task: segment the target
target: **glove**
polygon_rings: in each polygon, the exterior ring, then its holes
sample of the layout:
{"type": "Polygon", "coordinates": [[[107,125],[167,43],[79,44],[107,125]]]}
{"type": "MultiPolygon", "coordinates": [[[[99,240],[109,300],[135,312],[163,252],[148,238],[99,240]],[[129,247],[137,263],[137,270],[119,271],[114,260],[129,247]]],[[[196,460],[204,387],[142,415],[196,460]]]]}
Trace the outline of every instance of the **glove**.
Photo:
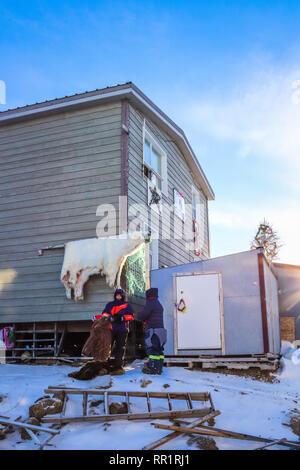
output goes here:
{"type": "Polygon", "coordinates": [[[115,324],[119,324],[123,322],[124,322],[124,316],[120,314],[114,314],[112,317],[112,322],[117,323],[115,324]]]}

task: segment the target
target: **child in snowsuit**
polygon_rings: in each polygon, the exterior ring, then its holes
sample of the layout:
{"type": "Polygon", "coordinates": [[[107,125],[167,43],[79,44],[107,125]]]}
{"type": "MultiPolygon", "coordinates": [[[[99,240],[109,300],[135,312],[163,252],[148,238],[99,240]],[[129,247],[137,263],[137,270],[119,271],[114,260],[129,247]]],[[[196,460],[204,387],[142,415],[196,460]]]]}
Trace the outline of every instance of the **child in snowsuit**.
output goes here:
{"type": "Polygon", "coordinates": [[[158,299],[158,288],[151,288],[146,291],[146,303],[144,309],[136,317],[136,319],[141,321],[145,320],[146,322],[147,330],[145,338],[146,351],[149,358],[143,369],[143,373],[148,374],[156,374],[160,375],[162,373],[164,358],[164,345],[167,339],[167,332],[164,327],[163,318],[163,307],[158,299]]]}
{"type": "Polygon", "coordinates": [[[121,374],[125,373],[123,368],[128,332],[128,321],[133,320],[134,319],[133,314],[134,312],[132,307],[126,300],[125,292],[121,289],[116,289],[114,296],[114,300],[106,305],[105,308],[101,314],[94,317],[94,321],[105,315],[110,317],[111,322],[112,344],[112,351],[114,354],[114,360],[109,360],[109,366],[110,372],[117,374],[121,374]]]}

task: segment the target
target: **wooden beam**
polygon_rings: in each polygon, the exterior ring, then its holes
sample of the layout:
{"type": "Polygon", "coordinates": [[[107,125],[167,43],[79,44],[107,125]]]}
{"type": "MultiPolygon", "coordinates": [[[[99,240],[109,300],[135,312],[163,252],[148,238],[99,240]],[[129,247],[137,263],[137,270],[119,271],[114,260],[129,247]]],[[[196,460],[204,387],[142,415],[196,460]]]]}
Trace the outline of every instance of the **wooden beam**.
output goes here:
{"type": "Polygon", "coordinates": [[[65,325],[64,328],[61,334],[61,336],[58,347],[57,352],[55,355],[55,356],[59,356],[62,348],[65,335],[67,329],[65,325]]]}
{"type": "Polygon", "coordinates": [[[131,413],[111,415],[90,415],[86,416],[60,417],[43,417],[41,422],[48,423],[58,423],[81,422],[85,421],[104,422],[118,420],[136,420],[143,419],[141,420],[150,419],[166,419],[184,417],[200,417],[208,415],[211,411],[211,408],[205,408],[201,409],[195,409],[191,410],[159,412],[143,413],[131,413]]]}
{"type": "Polygon", "coordinates": [[[84,392],[83,395],[83,416],[86,416],[87,415],[87,411],[88,397],[88,392],[84,392]]]}
{"type": "Polygon", "coordinates": [[[130,410],[130,403],[129,396],[129,392],[126,392],[125,394],[127,407],[128,413],[132,412],[130,410]]]}
{"type": "Polygon", "coordinates": [[[253,449],[254,450],[264,450],[266,448],[273,446],[277,444],[281,444],[281,443],[286,441],[286,439],[284,438],[282,439],[276,440],[263,446],[253,449]]]}
{"type": "Polygon", "coordinates": [[[64,416],[66,408],[66,404],[68,399],[67,395],[63,390],[62,394],[63,392],[63,402],[62,407],[61,416],[64,416]]]}
{"type": "Polygon", "coordinates": [[[167,394],[168,402],[169,410],[172,411],[172,404],[170,394],[169,393],[167,394]]]}
{"type": "Polygon", "coordinates": [[[148,411],[151,412],[151,405],[149,393],[146,394],[147,402],[148,411]]]}
{"type": "Polygon", "coordinates": [[[22,428],[28,429],[34,431],[47,432],[53,434],[59,434],[59,431],[49,428],[38,426],[33,425],[21,422],[16,421],[9,419],[0,418],[0,423],[3,424],[7,425],[11,425],[22,428]]]}
{"type": "MultiPolygon", "coordinates": [[[[182,433],[180,432],[172,432],[166,436],[142,448],[144,449],[141,450],[153,450],[171,440],[182,435],[182,433]]],[[[196,426],[208,421],[208,420],[220,415],[220,411],[216,411],[214,412],[209,414],[203,418],[194,421],[188,425],[187,424],[187,428],[192,428],[196,427],[196,426]]]]}
{"type": "Polygon", "coordinates": [[[171,425],[158,424],[154,423],[154,427],[158,429],[171,430],[184,434],[194,434],[209,435],[217,437],[226,437],[235,438],[233,437],[223,433],[210,431],[211,430],[205,430],[186,427],[181,426],[171,425]]]}
{"type": "MultiPolygon", "coordinates": [[[[87,392],[91,395],[103,395],[106,393],[112,396],[121,396],[126,397],[126,391],[113,391],[115,390],[106,391],[98,389],[83,389],[75,388],[55,387],[49,386],[44,392],[48,394],[52,394],[63,390],[68,394],[83,394],[83,392],[87,392]]],[[[158,398],[167,399],[169,395],[170,399],[183,400],[187,400],[187,394],[180,392],[150,392],[134,391],[130,391],[130,397],[140,397],[147,398],[147,393],[150,398],[158,398]]],[[[201,393],[196,392],[194,393],[190,393],[190,396],[193,401],[210,401],[210,394],[205,392],[201,393]]]]}
{"type": "Polygon", "coordinates": [[[105,415],[109,415],[110,411],[109,410],[109,403],[108,394],[106,390],[104,393],[104,409],[105,415]]]}
{"type": "MultiPolygon", "coordinates": [[[[176,431],[183,434],[194,434],[207,435],[215,437],[232,438],[230,439],[245,440],[263,442],[273,443],[276,439],[272,439],[266,438],[234,432],[205,426],[201,426],[201,429],[197,429],[193,428],[174,426],[161,424],[154,424],[154,428],[163,429],[176,431]]],[[[285,440],[286,441],[281,441],[280,445],[295,449],[300,450],[300,444],[285,440]]]]}

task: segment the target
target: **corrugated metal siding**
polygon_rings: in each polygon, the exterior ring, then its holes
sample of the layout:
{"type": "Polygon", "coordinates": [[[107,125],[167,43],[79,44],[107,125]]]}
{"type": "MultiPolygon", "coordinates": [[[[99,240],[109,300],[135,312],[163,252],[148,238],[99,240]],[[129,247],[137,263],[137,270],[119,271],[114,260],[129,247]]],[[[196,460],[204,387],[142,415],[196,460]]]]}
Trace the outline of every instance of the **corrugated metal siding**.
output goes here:
{"type": "Polygon", "coordinates": [[[47,251],[42,257],[38,257],[38,249],[44,246],[60,244],[77,239],[95,237],[97,224],[96,209],[102,203],[112,203],[117,209],[121,185],[121,103],[113,103],[84,110],[71,112],[6,126],[0,129],[0,322],[10,322],[76,320],[88,319],[110,299],[111,293],[103,278],[94,277],[86,285],[86,301],[76,302],[66,299],[63,285],[59,280],[64,250],[47,251]]]}
{"type": "MultiPolygon", "coordinates": [[[[192,186],[197,187],[187,164],[175,143],[171,141],[169,136],[163,132],[155,125],[147,120],[146,123],[146,129],[150,132],[167,154],[168,180],[168,197],[164,198],[164,202],[173,205],[173,189],[175,188],[183,194],[186,204],[192,204],[192,186]]],[[[143,130],[144,118],[142,114],[132,106],[130,106],[129,121],[129,182],[128,201],[129,205],[142,203],[147,204],[147,180],[143,175],[142,163],[143,161],[143,130]]],[[[184,263],[209,257],[208,215],[207,200],[201,189],[200,194],[204,208],[200,222],[201,230],[201,235],[204,241],[204,246],[203,255],[199,258],[195,256],[193,252],[187,250],[183,239],[161,240],[161,230],[160,229],[159,252],[159,266],[164,264],[170,266],[184,263]]],[[[174,227],[174,222],[172,222],[171,233],[175,233],[178,237],[180,234],[178,228],[174,227]]],[[[156,228],[154,223],[152,229],[156,228]]]]}

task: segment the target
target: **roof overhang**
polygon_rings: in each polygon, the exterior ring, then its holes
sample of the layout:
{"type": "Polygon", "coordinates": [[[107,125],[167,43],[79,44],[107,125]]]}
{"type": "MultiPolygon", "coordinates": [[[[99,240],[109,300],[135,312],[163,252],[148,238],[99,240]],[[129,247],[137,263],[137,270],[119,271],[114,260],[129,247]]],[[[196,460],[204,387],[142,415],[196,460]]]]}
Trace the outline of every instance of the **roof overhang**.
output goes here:
{"type": "Polygon", "coordinates": [[[55,114],[73,109],[80,109],[95,105],[113,101],[117,101],[126,99],[163,130],[172,138],[177,145],[184,156],[196,180],[206,196],[208,200],[214,200],[215,196],[213,191],[198,160],[191,147],[183,131],[137,87],[132,83],[126,83],[126,84],[71,96],[11,110],[0,112],[0,127],[12,123],[29,120],[47,115],[55,114]]]}

